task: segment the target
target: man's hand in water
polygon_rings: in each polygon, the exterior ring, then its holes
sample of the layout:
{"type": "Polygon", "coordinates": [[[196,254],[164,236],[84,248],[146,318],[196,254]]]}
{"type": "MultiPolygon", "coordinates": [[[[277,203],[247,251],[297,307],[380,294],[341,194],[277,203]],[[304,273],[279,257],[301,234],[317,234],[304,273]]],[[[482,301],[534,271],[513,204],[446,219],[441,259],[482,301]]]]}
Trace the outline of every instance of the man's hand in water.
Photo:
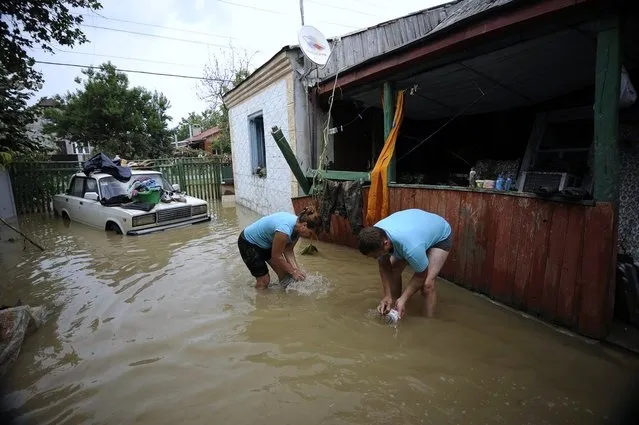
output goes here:
{"type": "Polygon", "coordinates": [[[405,313],[405,301],[400,297],[397,301],[395,305],[395,308],[399,314],[399,317],[402,319],[405,313]]]}
{"type": "Polygon", "coordinates": [[[380,314],[385,314],[389,312],[392,307],[393,303],[393,300],[391,296],[385,296],[381,301],[377,309],[380,314]]]}
{"type": "Polygon", "coordinates": [[[296,281],[301,281],[305,279],[306,278],[305,273],[298,269],[296,269],[291,273],[291,277],[296,281]]]}

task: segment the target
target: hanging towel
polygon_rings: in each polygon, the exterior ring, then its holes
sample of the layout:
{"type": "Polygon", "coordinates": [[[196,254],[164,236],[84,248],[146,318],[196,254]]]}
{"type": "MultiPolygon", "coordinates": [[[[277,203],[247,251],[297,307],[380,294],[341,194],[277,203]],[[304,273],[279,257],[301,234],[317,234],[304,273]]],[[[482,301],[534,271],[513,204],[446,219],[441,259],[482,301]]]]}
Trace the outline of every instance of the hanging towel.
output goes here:
{"type": "Polygon", "coordinates": [[[394,119],[392,128],[385,142],[385,144],[371,173],[371,185],[369,190],[367,211],[366,218],[366,224],[369,226],[373,225],[378,221],[388,216],[390,211],[389,202],[388,177],[388,168],[394,153],[397,137],[403,120],[404,112],[404,90],[398,92],[394,119]]]}

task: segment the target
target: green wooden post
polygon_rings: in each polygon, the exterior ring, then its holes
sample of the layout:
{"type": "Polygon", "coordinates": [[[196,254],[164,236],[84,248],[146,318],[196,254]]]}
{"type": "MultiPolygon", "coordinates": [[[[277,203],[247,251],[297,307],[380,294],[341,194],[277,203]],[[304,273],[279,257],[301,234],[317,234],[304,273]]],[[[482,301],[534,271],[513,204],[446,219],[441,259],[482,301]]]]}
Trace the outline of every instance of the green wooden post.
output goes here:
{"type": "Polygon", "coordinates": [[[619,171],[620,166],[619,161],[618,132],[621,70],[621,37],[618,17],[602,20],[597,37],[594,126],[594,197],[597,201],[616,202],[618,197],[619,171]]]}
{"type": "MultiPolygon", "coordinates": [[[[384,125],[384,140],[385,142],[391,131],[393,124],[394,112],[394,103],[393,96],[394,92],[392,83],[389,81],[385,81],[383,85],[383,103],[384,125]]],[[[396,154],[394,153],[389,166],[388,173],[388,182],[396,182],[396,154]]]]}

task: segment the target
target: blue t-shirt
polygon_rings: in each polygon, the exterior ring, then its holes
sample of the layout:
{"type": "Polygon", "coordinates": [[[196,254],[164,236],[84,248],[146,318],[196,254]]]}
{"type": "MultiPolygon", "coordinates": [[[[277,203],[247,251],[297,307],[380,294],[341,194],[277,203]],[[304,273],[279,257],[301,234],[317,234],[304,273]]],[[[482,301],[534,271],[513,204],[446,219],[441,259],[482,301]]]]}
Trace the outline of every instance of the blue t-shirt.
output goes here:
{"type": "Polygon", "coordinates": [[[393,244],[393,257],[406,260],[415,272],[423,272],[427,268],[429,263],[426,251],[434,245],[446,239],[451,235],[452,229],[448,222],[441,216],[418,209],[409,209],[396,212],[378,222],[374,226],[383,229],[393,244]]]}
{"type": "Polygon", "coordinates": [[[252,224],[246,227],[244,231],[244,235],[247,241],[264,249],[271,249],[276,231],[284,233],[289,236],[289,241],[292,241],[292,235],[298,218],[294,214],[286,212],[279,212],[261,218],[252,224]]]}

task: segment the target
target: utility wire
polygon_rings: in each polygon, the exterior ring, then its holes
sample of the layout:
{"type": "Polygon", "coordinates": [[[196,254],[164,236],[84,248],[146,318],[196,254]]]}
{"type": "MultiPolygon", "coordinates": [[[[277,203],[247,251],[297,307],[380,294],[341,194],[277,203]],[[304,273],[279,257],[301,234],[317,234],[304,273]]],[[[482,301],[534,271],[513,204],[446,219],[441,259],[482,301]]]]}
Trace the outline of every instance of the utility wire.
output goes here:
{"type": "Polygon", "coordinates": [[[111,55],[99,54],[87,52],[78,52],[76,51],[59,49],[54,47],[57,52],[68,54],[75,54],[80,55],[119,59],[143,62],[159,64],[170,65],[186,67],[201,67],[202,65],[180,63],[163,61],[159,61],[147,59],[143,59],[123,56],[111,55]]]}
{"type": "MultiPolygon", "coordinates": [[[[177,74],[164,73],[148,71],[138,70],[130,70],[128,69],[116,68],[116,71],[123,72],[153,75],[188,79],[192,79],[208,81],[214,81],[228,83],[232,83],[233,81],[224,79],[216,78],[212,78],[200,77],[177,74]]],[[[59,66],[81,68],[97,69],[101,69],[101,66],[83,65],[57,62],[43,61],[36,60],[35,63],[59,66]]]]}
{"type": "Polygon", "coordinates": [[[323,6],[340,10],[347,11],[360,14],[369,16],[381,19],[385,19],[384,18],[378,15],[373,14],[355,9],[348,8],[329,4],[313,0],[306,0],[310,3],[312,3],[323,6]]]}
{"type": "MultiPolygon", "coordinates": [[[[290,15],[277,10],[261,8],[259,7],[243,4],[233,2],[226,0],[214,0],[214,1],[235,6],[273,14],[285,16],[290,16],[290,15]]],[[[359,29],[359,27],[355,27],[351,25],[337,23],[328,21],[324,21],[318,20],[317,22],[338,26],[354,29],[359,29]]]]}
{"type": "Polygon", "coordinates": [[[192,43],[203,45],[219,47],[229,49],[232,47],[226,45],[206,42],[173,37],[163,36],[155,34],[133,31],[121,29],[99,26],[87,24],[82,23],[82,26],[86,27],[118,32],[151,37],[192,43]]]}
{"type": "Polygon", "coordinates": [[[116,18],[110,17],[105,16],[96,12],[92,12],[92,14],[82,14],[77,16],[90,17],[98,17],[107,20],[117,22],[127,23],[137,25],[170,30],[177,31],[184,33],[190,33],[198,35],[202,35],[210,37],[233,39],[240,40],[247,40],[225,35],[197,31],[174,27],[160,25],[142,22],[116,18]]]}
{"type": "Polygon", "coordinates": [[[472,102],[465,107],[461,110],[428,136],[422,140],[406,153],[402,156],[396,160],[397,163],[409,155],[414,151],[433,137],[452,122],[476,104],[480,102],[486,95],[493,91],[501,85],[496,84],[487,91],[480,90],[482,94],[472,102]]]}

